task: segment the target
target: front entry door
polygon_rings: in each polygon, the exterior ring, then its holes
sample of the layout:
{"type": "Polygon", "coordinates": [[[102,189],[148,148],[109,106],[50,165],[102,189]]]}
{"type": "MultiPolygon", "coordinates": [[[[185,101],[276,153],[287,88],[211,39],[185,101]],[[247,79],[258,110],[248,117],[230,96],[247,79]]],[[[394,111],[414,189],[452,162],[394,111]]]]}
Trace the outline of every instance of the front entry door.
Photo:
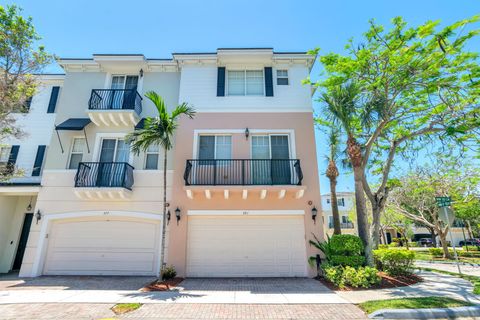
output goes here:
{"type": "Polygon", "coordinates": [[[289,153],[290,155],[289,146],[288,135],[275,135],[270,137],[271,138],[272,170],[272,183],[275,185],[282,185],[291,183],[291,167],[289,159],[289,153]]]}
{"type": "Polygon", "coordinates": [[[33,218],[33,214],[28,212],[25,216],[24,221],[22,228],[18,246],[12,270],[19,270],[22,264],[23,258],[25,251],[28,239],[30,229],[33,218]]]}

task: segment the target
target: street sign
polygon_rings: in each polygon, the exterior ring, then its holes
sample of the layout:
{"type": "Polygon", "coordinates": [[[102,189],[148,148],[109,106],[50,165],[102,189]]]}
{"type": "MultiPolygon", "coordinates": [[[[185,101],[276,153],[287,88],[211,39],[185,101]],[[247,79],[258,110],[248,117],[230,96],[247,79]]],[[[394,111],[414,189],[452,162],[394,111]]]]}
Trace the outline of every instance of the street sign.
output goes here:
{"type": "Polygon", "coordinates": [[[451,205],[451,197],[435,197],[437,204],[440,207],[447,207],[451,205]]]}

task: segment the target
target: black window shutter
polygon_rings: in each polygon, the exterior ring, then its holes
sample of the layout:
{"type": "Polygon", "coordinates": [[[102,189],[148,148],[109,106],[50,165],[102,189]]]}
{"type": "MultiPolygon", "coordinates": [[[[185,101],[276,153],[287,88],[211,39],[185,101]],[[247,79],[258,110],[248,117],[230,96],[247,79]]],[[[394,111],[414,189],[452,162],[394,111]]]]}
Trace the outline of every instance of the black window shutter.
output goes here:
{"type": "Polygon", "coordinates": [[[8,162],[9,165],[15,165],[17,158],[20,146],[18,145],[12,145],[11,148],[9,157],[8,162]]]}
{"type": "Polygon", "coordinates": [[[55,111],[57,101],[60,87],[58,86],[53,86],[52,89],[49,103],[47,111],[47,113],[54,113],[55,111]]]}
{"type": "Polygon", "coordinates": [[[266,67],[264,68],[265,78],[265,90],[266,96],[272,97],[273,95],[273,84],[272,67],[266,67]]]}
{"type": "Polygon", "coordinates": [[[36,156],[32,172],[32,176],[40,176],[42,166],[44,158],[46,146],[44,145],[39,145],[38,147],[36,156]]]}
{"type": "Polygon", "coordinates": [[[226,68],[224,67],[218,67],[217,72],[217,96],[225,96],[225,72],[226,68]]]}
{"type": "Polygon", "coordinates": [[[32,100],[33,97],[28,97],[25,102],[24,106],[24,110],[25,112],[29,112],[31,106],[32,100]]]}

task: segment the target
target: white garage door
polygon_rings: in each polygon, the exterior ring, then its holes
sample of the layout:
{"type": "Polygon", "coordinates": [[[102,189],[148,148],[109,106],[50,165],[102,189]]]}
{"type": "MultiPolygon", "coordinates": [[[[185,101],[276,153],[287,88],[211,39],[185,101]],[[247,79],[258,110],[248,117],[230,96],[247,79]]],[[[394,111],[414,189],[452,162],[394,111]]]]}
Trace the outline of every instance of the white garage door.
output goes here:
{"type": "Polygon", "coordinates": [[[67,220],[54,222],[49,233],[49,239],[48,250],[43,274],[52,275],[155,275],[158,266],[159,240],[160,227],[158,222],[146,220],[118,219],[111,218],[109,219],[83,219],[67,220]]]}
{"type": "Polygon", "coordinates": [[[304,216],[190,216],[188,226],[187,275],[193,277],[306,277],[306,254],[304,224],[304,216]]]}

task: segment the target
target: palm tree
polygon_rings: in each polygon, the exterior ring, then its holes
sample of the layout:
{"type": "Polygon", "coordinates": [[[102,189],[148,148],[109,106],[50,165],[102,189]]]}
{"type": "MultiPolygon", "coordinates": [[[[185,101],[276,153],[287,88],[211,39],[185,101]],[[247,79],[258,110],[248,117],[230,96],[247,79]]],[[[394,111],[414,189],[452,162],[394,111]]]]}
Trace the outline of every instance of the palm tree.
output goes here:
{"type": "Polygon", "coordinates": [[[130,143],[132,152],[137,155],[141,152],[145,152],[151,145],[160,145],[163,149],[164,153],[163,170],[163,210],[162,231],[161,254],[160,264],[162,272],[164,268],[165,237],[166,229],[167,201],[166,189],[167,181],[167,152],[173,147],[173,136],[178,126],[179,116],[186,115],[192,120],[195,114],[195,110],[187,104],[183,103],[179,105],[169,114],[163,98],[153,91],[149,91],[145,95],[148,99],[152,101],[158,112],[158,116],[154,117],[147,117],[144,121],[144,125],[143,129],[138,129],[126,136],[126,140],[130,143]]]}
{"type": "Polygon", "coordinates": [[[339,213],[338,207],[336,190],[337,180],[339,173],[336,163],[339,153],[339,132],[338,128],[332,127],[329,133],[329,144],[330,152],[327,158],[328,162],[328,166],[326,171],[326,175],[330,182],[331,205],[333,220],[334,234],[341,234],[340,218],[339,213]]]}
{"type": "Polygon", "coordinates": [[[362,149],[357,140],[357,134],[356,130],[361,120],[361,115],[357,115],[357,108],[359,89],[353,82],[349,82],[332,88],[327,92],[323,93],[320,99],[325,105],[329,117],[335,125],[340,125],[347,135],[347,154],[354,173],[355,198],[358,234],[364,244],[366,259],[369,264],[373,263],[369,230],[368,217],[365,194],[362,182],[364,173],[363,166],[363,156],[362,149]]]}

